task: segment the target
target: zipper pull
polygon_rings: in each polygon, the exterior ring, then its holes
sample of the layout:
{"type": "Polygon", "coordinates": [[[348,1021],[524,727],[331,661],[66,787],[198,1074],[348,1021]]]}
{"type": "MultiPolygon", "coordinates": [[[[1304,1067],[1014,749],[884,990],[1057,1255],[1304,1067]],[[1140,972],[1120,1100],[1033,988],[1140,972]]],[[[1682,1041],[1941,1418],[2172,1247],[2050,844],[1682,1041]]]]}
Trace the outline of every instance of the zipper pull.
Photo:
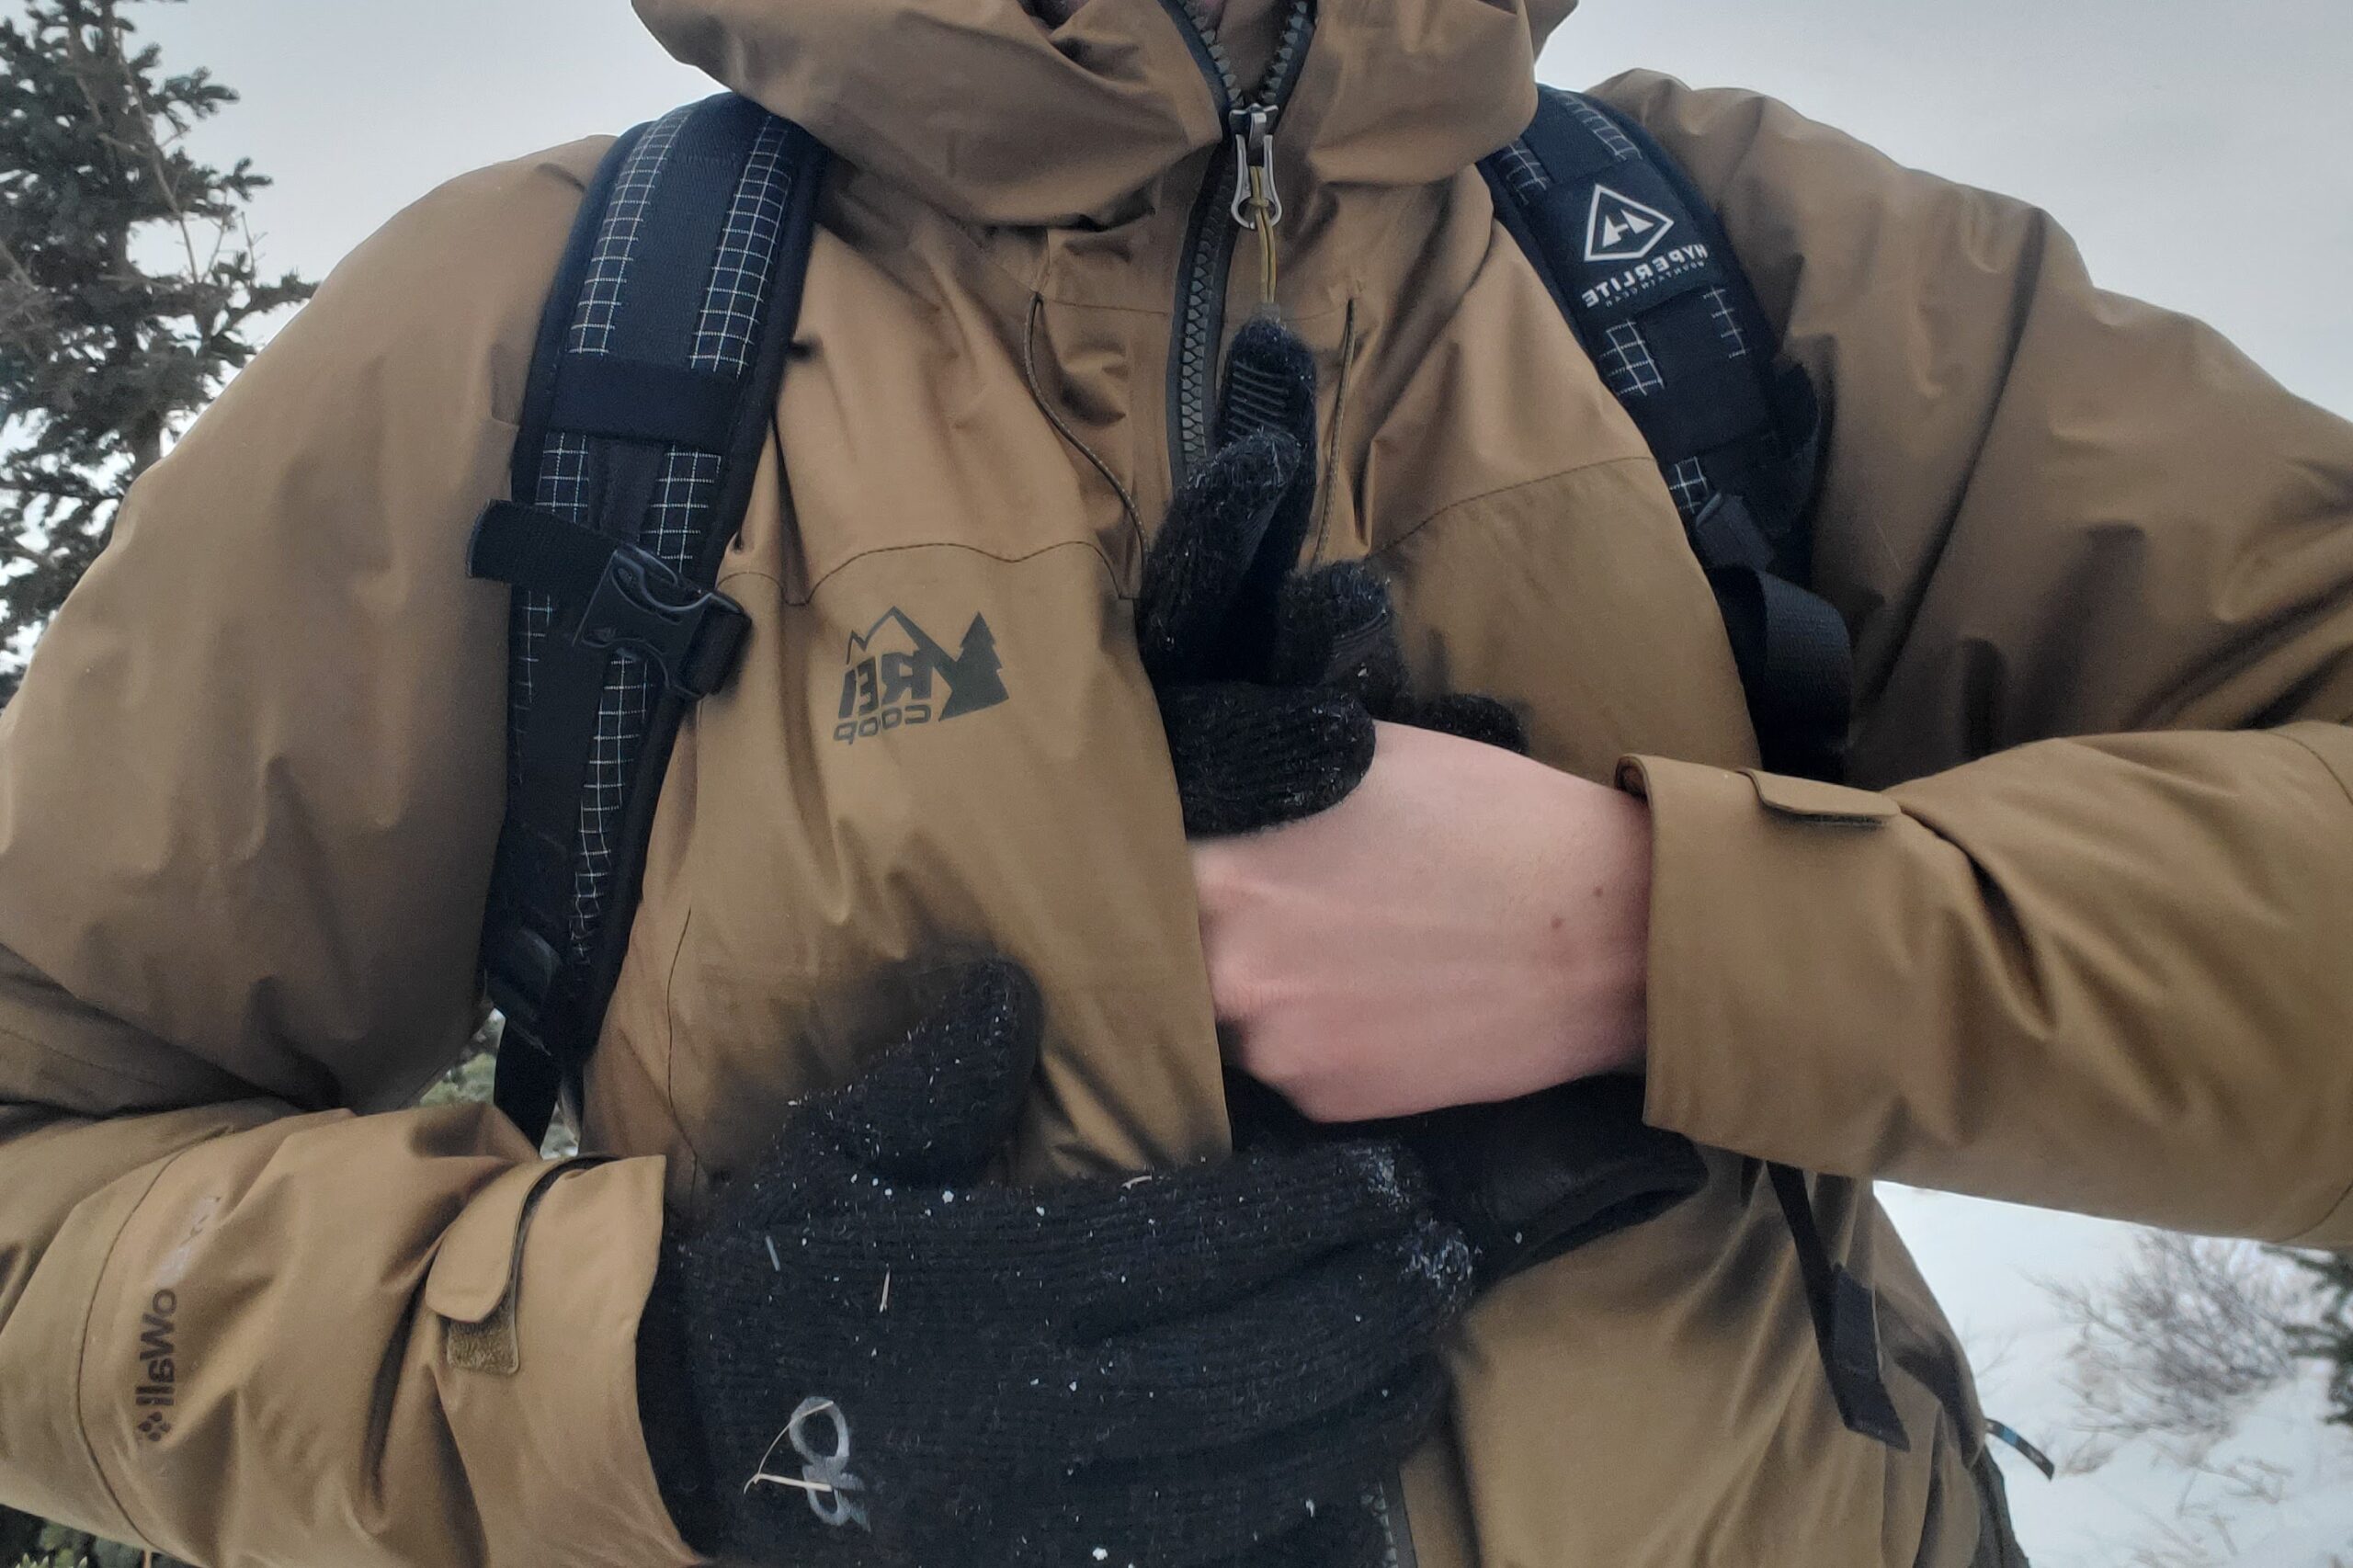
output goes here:
{"type": "Polygon", "coordinates": [[[1236,157],[1236,185],[1231,212],[1235,223],[1258,236],[1261,277],[1260,303],[1267,308],[1275,304],[1278,275],[1275,230],[1284,212],[1276,181],[1274,126],[1279,110],[1272,105],[1233,110],[1228,119],[1236,157]]]}

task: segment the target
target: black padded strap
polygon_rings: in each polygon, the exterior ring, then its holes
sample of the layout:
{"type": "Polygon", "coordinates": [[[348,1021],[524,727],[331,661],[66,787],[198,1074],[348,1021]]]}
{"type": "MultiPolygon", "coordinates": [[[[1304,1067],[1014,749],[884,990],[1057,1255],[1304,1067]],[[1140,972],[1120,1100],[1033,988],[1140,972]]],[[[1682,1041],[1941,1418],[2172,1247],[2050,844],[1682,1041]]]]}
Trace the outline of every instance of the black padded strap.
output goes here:
{"type": "MultiPolygon", "coordinates": [[[[561,605],[579,606],[579,616],[568,626],[571,644],[598,653],[628,649],[661,670],[666,688],[692,701],[718,688],[732,671],[749,624],[739,606],[716,591],[698,588],[645,549],[551,514],[501,501],[487,508],[477,523],[469,557],[470,574],[549,594],[561,605]]],[[[562,661],[567,664],[598,664],[591,658],[562,661]]]]}
{"type": "Polygon", "coordinates": [[[768,430],[805,274],[824,151],[803,132],[745,99],[723,94],[642,127],[618,141],[592,183],[542,318],[513,463],[512,497],[486,508],[470,543],[469,568],[513,587],[510,788],[482,947],[486,989],[506,1016],[497,1101],[532,1138],[542,1137],[561,1086],[575,1087],[625,949],[654,802],[683,712],[727,679],[749,625],[740,608],[712,588],[719,559],[740,524],[768,430]]]}
{"type": "Polygon", "coordinates": [[[1820,405],[1802,368],[1777,360],[1777,338],[1713,211],[1675,162],[1639,124],[1592,97],[1547,88],[1524,136],[1482,164],[1500,220],[1527,254],[1603,377],[1651,448],[1720,597],[1762,750],[1769,766],[1826,778],[1837,772],[1852,706],[1847,631],[1835,609],[1811,589],[1810,513],[1819,451],[1820,405]]]}

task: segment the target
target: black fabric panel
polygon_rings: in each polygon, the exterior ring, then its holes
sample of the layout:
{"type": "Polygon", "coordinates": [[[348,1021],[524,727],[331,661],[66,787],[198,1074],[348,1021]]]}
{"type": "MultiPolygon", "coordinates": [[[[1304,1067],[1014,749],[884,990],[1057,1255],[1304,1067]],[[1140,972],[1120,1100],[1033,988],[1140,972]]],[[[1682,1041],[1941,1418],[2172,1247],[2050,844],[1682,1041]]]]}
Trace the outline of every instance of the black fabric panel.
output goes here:
{"type": "Polygon", "coordinates": [[[549,427],[589,437],[722,452],[728,449],[743,389],[742,379],[675,365],[641,361],[608,356],[570,356],[559,377],[548,415],[549,427]]]}
{"type": "Polygon", "coordinates": [[[750,142],[766,117],[765,110],[730,94],[705,100],[680,129],[666,155],[640,223],[629,265],[628,289],[615,314],[608,350],[611,358],[685,368],[691,361],[707,290],[750,142]]]}

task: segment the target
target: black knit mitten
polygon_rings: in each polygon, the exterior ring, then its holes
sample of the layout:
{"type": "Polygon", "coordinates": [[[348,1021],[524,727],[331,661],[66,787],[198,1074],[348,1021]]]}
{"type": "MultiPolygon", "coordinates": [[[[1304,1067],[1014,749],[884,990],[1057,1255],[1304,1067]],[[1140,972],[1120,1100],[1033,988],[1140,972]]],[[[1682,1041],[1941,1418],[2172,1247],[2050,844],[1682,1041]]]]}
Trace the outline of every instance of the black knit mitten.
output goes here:
{"type": "Polygon", "coordinates": [[[1392,1146],[1354,1142],[1153,1174],[1021,1187],[975,1183],[1009,1135],[1034,1069],[1040,1006],[1021,970],[998,960],[971,970],[945,1006],[847,1088],[800,1106],[771,1153],[732,1191],[703,1232],[668,1244],[641,1335],[641,1401],[666,1501],[695,1545],[763,1562],[927,1568],[1116,1564],[1176,1568],[1312,1562],[1363,1491],[1405,1455],[1435,1418],[1444,1390],[1434,1346],[1466,1303],[1471,1266],[1461,1235],[1433,1220],[1412,1160],[1392,1146]]]}

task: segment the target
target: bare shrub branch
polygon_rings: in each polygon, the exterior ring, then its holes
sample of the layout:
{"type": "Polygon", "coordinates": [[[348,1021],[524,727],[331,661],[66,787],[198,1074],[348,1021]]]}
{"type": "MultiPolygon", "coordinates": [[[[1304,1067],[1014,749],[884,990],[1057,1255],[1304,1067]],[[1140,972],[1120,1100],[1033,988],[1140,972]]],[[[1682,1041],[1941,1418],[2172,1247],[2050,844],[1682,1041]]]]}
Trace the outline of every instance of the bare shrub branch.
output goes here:
{"type": "Polygon", "coordinates": [[[2086,1440],[2067,1457],[2070,1470],[2097,1470],[2127,1443],[2154,1441],[2180,1462],[2193,1466],[2234,1430],[2256,1399],[2287,1381],[2297,1370],[2301,1324],[2313,1312],[2313,1288],[2265,1249],[2252,1244],[2152,1232],[2139,1238],[2133,1256],[2120,1276],[2098,1286],[2045,1285],[2075,1329],[2065,1380],[2078,1405],[2077,1426],[2086,1440]]]}

